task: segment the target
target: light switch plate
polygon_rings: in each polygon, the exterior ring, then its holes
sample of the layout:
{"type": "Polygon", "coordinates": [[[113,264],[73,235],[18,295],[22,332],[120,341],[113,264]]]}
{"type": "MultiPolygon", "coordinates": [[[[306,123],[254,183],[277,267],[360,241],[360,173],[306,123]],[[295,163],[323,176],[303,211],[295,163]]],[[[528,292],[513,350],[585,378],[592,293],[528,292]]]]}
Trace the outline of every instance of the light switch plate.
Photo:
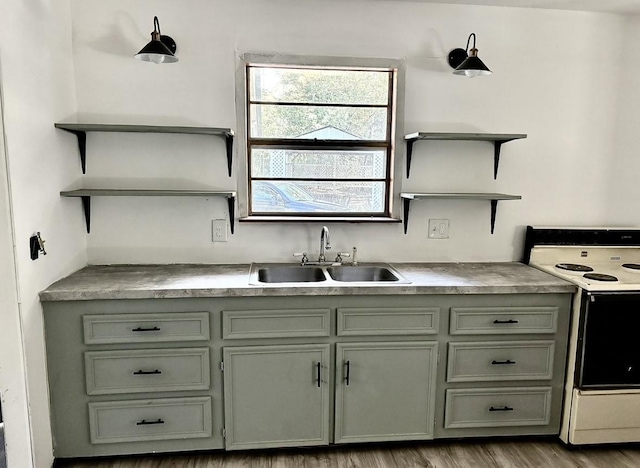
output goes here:
{"type": "Polygon", "coordinates": [[[227,242],[227,226],[226,219],[216,219],[212,221],[212,242],[227,242]]]}
{"type": "Polygon", "coordinates": [[[428,237],[431,239],[449,239],[449,219],[429,219],[428,226],[428,237]]]}

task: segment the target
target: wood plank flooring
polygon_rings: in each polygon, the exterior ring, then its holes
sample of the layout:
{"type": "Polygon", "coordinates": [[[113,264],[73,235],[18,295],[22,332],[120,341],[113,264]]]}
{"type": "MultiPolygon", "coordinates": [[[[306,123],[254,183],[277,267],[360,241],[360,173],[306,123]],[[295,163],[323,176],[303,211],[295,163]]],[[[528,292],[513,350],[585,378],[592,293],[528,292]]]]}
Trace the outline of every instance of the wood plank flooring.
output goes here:
{"type": "Polygon", "coordinates": [[[467,441],[347,446],[320,449],[270,450],[235,452],[220,452],[109,458],[102,458],[91,460],[58,460],[56,466],[71,468],[372,468],[495,468],[640,468],[640,445],[632,445],[588,447],[570,450],[557,441],[546,439],[533,441],[525,440],[497,441],[467,441]]]}

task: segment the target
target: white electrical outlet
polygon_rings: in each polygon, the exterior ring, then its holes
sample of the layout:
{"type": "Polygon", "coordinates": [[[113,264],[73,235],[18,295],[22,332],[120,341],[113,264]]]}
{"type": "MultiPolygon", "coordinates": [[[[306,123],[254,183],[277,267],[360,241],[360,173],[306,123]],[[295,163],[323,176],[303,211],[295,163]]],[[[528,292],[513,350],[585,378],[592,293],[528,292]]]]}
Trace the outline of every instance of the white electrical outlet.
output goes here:
{"type": "Polygon", "coordinates": [[[428,226],[428,237],[431,239],[445,239],[449,238],[449,219],[429,219],[428,226]]]}
{"type": "Polygon", "coordinates": [[[227,242],[227,226],[226,219],[216,219],[212,221],[212,242],[227,242]]]}

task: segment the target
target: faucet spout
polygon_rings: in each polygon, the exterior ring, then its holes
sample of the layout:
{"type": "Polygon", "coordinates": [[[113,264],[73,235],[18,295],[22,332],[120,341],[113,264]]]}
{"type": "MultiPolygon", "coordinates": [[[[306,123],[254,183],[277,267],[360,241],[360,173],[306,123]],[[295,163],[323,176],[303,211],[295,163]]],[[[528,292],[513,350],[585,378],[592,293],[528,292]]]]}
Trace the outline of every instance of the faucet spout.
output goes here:
{"type": "Polygon", "coordinates": [[[325,250],[330,250],[331,248],[330,241],[330,237],[329,230],[327,226],[323,226],[321,231],[320,246],[320,252],[318,261],[323,262],[326,260],[325,255],[325,250]]]}

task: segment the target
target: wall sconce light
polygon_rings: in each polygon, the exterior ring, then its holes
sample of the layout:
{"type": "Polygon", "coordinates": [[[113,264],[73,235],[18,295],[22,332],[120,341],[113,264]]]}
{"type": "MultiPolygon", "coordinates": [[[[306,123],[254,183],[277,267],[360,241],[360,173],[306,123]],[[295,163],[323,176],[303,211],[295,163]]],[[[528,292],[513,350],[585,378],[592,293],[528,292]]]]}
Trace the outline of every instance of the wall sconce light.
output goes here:
{"type": "Polygon", "coordinates": [[[173,63],[179,60],[174,54],[176,50],[176,42],[170,37],[165,35],[161,35],[158,17],[154,16],[154,30],[151,34],[151,41],[133,57],[142,61],[151,62],[158,64],[165,63],[173,63]]]}
{"type": "Polygon", "coordinates": [[[489,75],[492,73],[484,63],[477,56],[478,51],[476,47],[476,37],[475,33],[470,33],[467,43],[466,50],[459,48],[454,49],[449,53],[448,60],[449,65],[454,69],[453,74],[458,75],[463,75],[472,78],[478,76],[484,76],[489,75]],[[473,37],[473,45],[471,49],[469,49],[469,45],[472,37],[473,37]]]}

